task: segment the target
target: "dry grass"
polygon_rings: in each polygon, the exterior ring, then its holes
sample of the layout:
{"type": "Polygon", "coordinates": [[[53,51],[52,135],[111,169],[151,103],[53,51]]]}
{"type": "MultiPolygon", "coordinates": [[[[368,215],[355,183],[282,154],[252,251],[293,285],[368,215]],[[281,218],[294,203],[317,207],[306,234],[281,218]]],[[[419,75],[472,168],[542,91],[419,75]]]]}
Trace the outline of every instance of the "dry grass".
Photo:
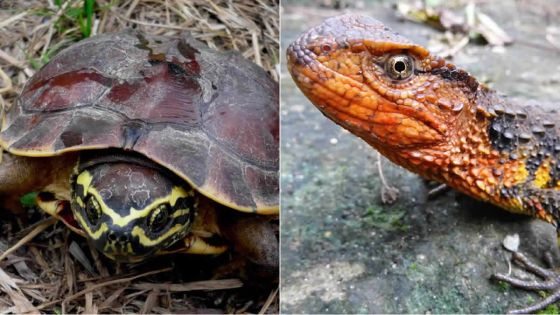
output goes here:
{"type": "MultiPolygon", "coordinates": [[[[84,240],[70,232],[60,223],[54,224],[41,213],[32,207],[24,224],[5,211],[0,213],[0,254],[5,253],[0,261],[0,313],[76,312],[97,313],[234,313],[255,312],[277,313],[279,308],[276,285],[254,285],[239,274],[235,257],[226,255],[216,258],[179,255],[164,259],[153,260],[139,265],[116,264],[101,257],[84,240]],[[6,253],[14,245],[21,246],[6,253]]],[[[279,16],[277,0],[228,1],[224,0],[130,0],[124,1],[96,0],[91,27],[87,27],[85,15],[79,16],[86,0],[15,0],[0,2],[0,110],[12,104],[28,79],[57,52],[82,38],[86,32],[94,34],[117,32],[126,28],[135,28],[151,34],[172,35],[186,30],[211,47],[220,50],[236,50],[268,71],[274,79],[278,79],[279,16]]]]}

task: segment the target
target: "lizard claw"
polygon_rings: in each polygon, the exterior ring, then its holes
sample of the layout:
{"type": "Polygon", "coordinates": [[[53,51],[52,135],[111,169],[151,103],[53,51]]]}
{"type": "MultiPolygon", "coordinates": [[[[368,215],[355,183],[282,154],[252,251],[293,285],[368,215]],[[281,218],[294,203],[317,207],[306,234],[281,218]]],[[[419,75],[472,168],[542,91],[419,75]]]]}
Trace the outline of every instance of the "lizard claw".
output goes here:
{"type": "Polygon", "coordinates": [[[378,154],[378,159],[377,163],[379,175],[382,184],[381,193],[381,198],[383,203],[386,204],[390,204],[394,203],[397,199],[399,194],[399,189],[388,184],[388,183],[383,173],[383,169],[381,163],[381,155],[378,151],[377,156],[378,154]]]}
{"type": "Polygon", "coordinates": [[[537,291],[554,291],[551,295],[544,299],[526,308],[520,309],[509,310],[508,313],[513,314],[522,314],[533,313],[539,310],[546,308],[547,306],[560,300],[560,275],[550,270],[541,267],[531,262],[526,256],[519,252],[513,252],[512,261],[529,272],[530,272],[542,278],[542,281],[529,281],[523,280],[507,275],[499,273],[492,275],[492,279],[505,282],[515,287],[526,290],[537,291]]]}
{"type": "Polygon", "coordinates": [[[396,188],[392,186],[383,186],[381,190],[381,198],[383,203],[386,204],[390,204],[394,203],[397,199],[399,194],[399,190],[396,188]]]}

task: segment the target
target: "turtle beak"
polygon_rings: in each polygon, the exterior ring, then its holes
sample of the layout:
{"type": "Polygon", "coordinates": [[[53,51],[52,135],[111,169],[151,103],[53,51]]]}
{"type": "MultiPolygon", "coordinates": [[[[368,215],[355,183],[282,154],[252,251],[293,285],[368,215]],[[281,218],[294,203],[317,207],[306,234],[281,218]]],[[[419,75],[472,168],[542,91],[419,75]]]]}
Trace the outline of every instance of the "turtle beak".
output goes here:
{"type": "Polygon", "coordinates": [[[146,259],[146,256],[131,256],[127,254],[121,254],[109,255],[111,254],[104,253],[105,256],[117,262],[132,263],[137,263],[142,261],[146,259]]]}
{"type": "Polygon", "coordinates": [[[132,238],[129,232],[123,230],[113,229],[104,236],[96,240],[93,240],[95,247],[105,255],[108,257],[118,261],[131,261],[136,255],[133,248],[131,240],[132,238]]]}

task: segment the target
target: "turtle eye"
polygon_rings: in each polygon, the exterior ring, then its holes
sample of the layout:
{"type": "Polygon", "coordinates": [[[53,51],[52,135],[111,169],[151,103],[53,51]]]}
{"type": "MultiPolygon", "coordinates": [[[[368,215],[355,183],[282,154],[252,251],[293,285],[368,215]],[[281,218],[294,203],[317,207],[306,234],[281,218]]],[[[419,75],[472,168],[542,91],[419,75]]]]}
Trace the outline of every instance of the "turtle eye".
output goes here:
{"type": "Polygon", "coordinates": [[[86,202],[85,208],[85,212],[88,219],[91,225],[97,225],[98,222],[101,217],[101,208],[98,202],[94,196],[89,195],[86,202]]]}
{"type": "Polygon", "coordinates": [[[160,205],[153,211],[149,215],[147,224],[149,229],[154,233],[160,232],[166,226],[170,219],[170,205],[167,203],[160,205]]]}
{"type": "Polygon", "coordinates": [[[394,55],[387,59],[385,66],[385,70],[391,78],[397,80],[401,80],[409,78],[412,74],[414,70],[414,65],[412,57],[408,55],[400,54],[402,55],[394,55]]]}

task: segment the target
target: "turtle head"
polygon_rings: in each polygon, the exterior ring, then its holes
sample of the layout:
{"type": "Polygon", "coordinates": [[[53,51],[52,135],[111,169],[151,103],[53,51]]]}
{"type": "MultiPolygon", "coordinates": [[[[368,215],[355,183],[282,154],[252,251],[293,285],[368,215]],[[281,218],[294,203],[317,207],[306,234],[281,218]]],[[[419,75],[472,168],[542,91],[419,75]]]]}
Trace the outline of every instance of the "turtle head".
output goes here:
{"type": "Polygon", "coordinates": [[[150,256],[184,238],[190,229],[198,202],[196,192],[184,182],[169,172],[154,165],[132,161],[102,161],[81,163],[72,181],[72,190],[71,203],[74,217],[85,233],[103,254],[115,260],[135,262],[150,256]]]}

